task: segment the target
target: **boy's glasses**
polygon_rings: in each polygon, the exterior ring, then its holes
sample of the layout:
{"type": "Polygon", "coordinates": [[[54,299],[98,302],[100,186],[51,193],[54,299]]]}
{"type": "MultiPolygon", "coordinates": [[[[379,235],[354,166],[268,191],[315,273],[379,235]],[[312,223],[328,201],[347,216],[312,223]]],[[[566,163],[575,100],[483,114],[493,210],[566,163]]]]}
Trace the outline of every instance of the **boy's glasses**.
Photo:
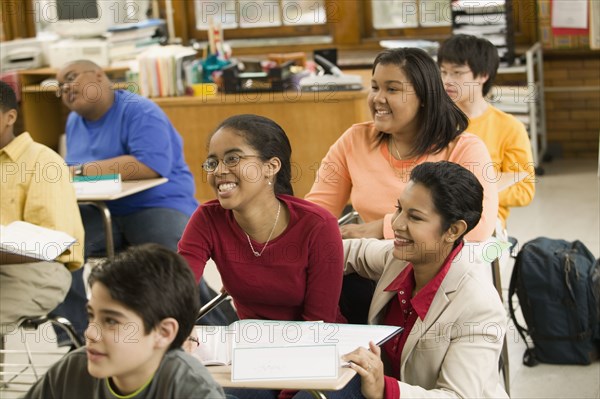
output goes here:
{"type": "MultiPolygon", "coordinates": [[[[261,157],[257,155],[250,155],[228,154],[221,160],[227,168],[232,168],[238,165],[242,159],[250,158],[255,157],[261,157]]],[[[214,173],[217,168],[220,161],[218,158],[209,158],[201,165],[205,172],[210,173],[214,173]]]]}
{"type": "Polygon", "coordinates": [[[462,78],[462,76],[471,72],[470,70],[464,71],[450,71],[440,70],[441,77],[444,78],[449,77],[457,80],[462,78]]]}
{"type": "Polygon", "coordinates": [[[81,72],[75,72],[75,71],[68,73],[65,77],[64,81],[58,84],[58,88],[56,92],[56,96],[60,98],[62,95],[64,91],[64,86],[68,84],[72,84],[73,82],[77,80],[78,77],[86,73],[93,72],[95,72],[95,70],[85,70],[81,72]]]}

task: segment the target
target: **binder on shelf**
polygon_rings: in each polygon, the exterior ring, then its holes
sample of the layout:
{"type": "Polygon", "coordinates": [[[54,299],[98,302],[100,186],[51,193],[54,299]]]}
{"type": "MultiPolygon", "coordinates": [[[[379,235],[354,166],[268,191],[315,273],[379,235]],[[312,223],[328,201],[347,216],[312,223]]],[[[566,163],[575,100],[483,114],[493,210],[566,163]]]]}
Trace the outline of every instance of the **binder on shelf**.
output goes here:
{"type": "Polygon", "coordinates": [[[514,62],[514,34],[512,24],[512,18],[506,16],[512,14],[512,7],[511,0],[500,0],[476,2],[468,0],[461,0],[452,2],[452,6],[453,34],[466,34],[481,37],[487,39],[498,49],[500,60],[510,65],[514,62]]]}

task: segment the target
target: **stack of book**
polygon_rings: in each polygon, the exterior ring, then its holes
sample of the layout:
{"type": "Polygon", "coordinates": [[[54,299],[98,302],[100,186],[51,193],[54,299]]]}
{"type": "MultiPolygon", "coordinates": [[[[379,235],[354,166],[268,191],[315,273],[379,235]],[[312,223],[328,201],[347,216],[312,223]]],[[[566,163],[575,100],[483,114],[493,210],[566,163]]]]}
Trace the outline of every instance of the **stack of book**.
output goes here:
{"type": "Polygon", "coordinates": [[[133,59],[139,54],[148,48],[153,46],[157,46],[166,40],[165,33],[165,21],[160,19],[149,19],[138,23],[130,24],[116,25],[110,28],[103,36],[108,43],[108,54],[111,62],[133,59]]]}
{"type": "Polygon", "coordinates": [[[498,49],[498,53],[502,61],[510,65],[514,62],[514,45],[512,35],[511,20],[507,17],[510,6],[510,0],[484,0],[478,1],[462,0],[452,2],[453,34],[466,34],[485,38],[491,42],[498,49]]]}
{"type": "Polygon", "coordinates": [[[106,174],[108,175],[84,176],[74,176],[72,182],[77,196],[90,195],[112,195],[120,192],[122,188],[122,179],[120,174],[106,174]]]}
{"type": "Polygon", "coordinates": [[[191,86],[190,77],[186,75],[187,65],[195,59],[196,55],[196,51],[191,48],[178,45],[169,45],[165,46],[154,47],[143,52],[137,58],[139,65],[139,76],[140,94],[147,97],[157,97],[180,96],[185,95],[187,88],[191,86]]]}

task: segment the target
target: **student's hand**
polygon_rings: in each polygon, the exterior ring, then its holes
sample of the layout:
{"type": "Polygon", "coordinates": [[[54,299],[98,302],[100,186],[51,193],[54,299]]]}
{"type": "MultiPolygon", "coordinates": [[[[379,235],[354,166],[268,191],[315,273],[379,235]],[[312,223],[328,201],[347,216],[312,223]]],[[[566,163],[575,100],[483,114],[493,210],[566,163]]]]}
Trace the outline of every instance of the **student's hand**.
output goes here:
{"type": "Polygon", "coordinates": [[[183,350],[188,353],[192,353],[199,347],[200,343],[197,333],[195,328],[193,328],[191,333],[189,337],[185,340],[182,346],[183,350]]]}
{"type": "Polygon", "coordinates": [[[367,223],[357,224],[349,224],[341,226],[340,229],[343,239],[352,238],[372,238],[383,239],[383,219],[381,219],[376,221],[367,223]]]}
{"type": "Polygon", "coordinates": [[[350,367],[358,373],[361,377],[361,393],[368,399],[379,399],[384,397],[385,384],[384,379],[384,368],[381,359],[381,349],[371,341],[369,344],[370,351],[362,347],[350,353],[343,356],[342,359],[350,362],[350,367]]]}

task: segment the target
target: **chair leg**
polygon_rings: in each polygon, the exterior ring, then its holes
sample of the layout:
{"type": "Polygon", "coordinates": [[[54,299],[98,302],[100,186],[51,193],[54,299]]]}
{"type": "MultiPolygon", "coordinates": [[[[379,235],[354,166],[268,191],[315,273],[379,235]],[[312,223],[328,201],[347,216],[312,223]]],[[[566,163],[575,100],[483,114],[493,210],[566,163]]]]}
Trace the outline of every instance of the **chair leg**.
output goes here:
{"type": "Polygon", "coordinates": [[[24,344],[28,361],[29,367],[32,371],[34,375],[36,382],[39,378],[39,376],[33,360],[33,358],[31,350],[27,341],[25,340],[24,344]]]}
{"type": "Polygon", "coordinates": [[[510,398],[510,375],[509,364],[508,343],[508,339],[505,334],[501,355],[502,371],[503,373],[505,389],[510,398]]]}
{"type": "Polygon", "coordinates": [[[4,389],[5,388],[4,379],[4,373],[3,375],[4,369],[4,358],[5,340],[5,336],[0,334],[0,389],[4,389]]]}
{"type": "MultiPolygon", "coordinates": [[[[500,356],[499,371],[503,371],[502,372],[504,379],[504,383],[506,392],[510,397],[510,377],[509,368],[508,345],[508,339],[505,333],[501,354],[500,356]]],[[[496,259],[491,262],[492,271],[493,283],[499,295],[502,302],[503,302],[503,296],[501,282],[500,265],[498,259],[496,259]]]]}

